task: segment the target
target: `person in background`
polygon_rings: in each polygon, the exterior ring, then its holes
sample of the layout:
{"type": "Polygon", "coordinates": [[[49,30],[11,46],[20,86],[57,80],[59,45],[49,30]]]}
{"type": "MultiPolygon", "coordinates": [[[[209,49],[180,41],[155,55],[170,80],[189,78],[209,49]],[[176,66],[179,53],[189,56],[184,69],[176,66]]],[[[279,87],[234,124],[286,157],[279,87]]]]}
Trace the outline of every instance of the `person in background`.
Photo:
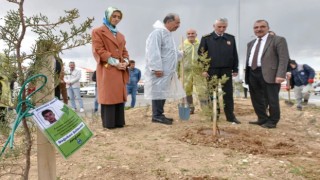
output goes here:
{"type": "Polygon", "coordinates": [[[185,97],[185,93],[181,84],[179,80],[176,72],[178,60],[182,54],[176,47],[172,33],[178,29],[180,25],[180,19],[178,15],[173,13],[169,13],[164,19],[163,22],[157,21],[153,24],[154,29],[149,35],[146,41],[146,56],[145,81],[144,85],[145,89],[144,95],[145,99],[152,99],[152,122],[156,123],[160,123],[168,125],[172,125],[173,119],[169,118],[164,115],[164,107],[166,99],[179,99],[185,97]]]}
{"type": "MultiPolygon", "coordinates": [[[[297,101],[297,110],[302,110],[302,103],[307,104],[310,96],[310,89],[307,89],[312,87],[312,83],[314,82],[315,72],[313,68],[306,64],[297,64],[295,60],[290,60],[289,62],[291,69],[291,73],[287,73],[287,77],[290,81],[290,87],[295,89],[294,90],[295,97],[297,101]]],[[[291,89],[286,89],[289,90],[291,89]]]]}
{"type": "Polygon", "coordinates": [[[138,86],[138,82],[140,81],[141,77],[141,71],[137,68],[135,68],[135,62],[134,60],[130,60],[129,63],[129,81],[126,86],[127,88],[127,93],[128,95],[131,94],[131,106],[129,107],[133,108],[135,105],[136,101],[136,97],[138,86]]]}
{"type": "Polygon", "coordinates": [[[68,104],[68,96],[67,91],[66,84],[64,80],[64,78],[65,72],[63,67],[62,67],[60,75],[60,90],[62,97],[64,103],[67,104],[68,104]]]}
{"type": "MultiPolygon", "coordinates": [[[[98,105],[99,107],[98,101],[98,97],[97,86],[97,82],[95,85],[95,93],[94,108],[94,113],[98,112],[98,105]]],[[[94,71],[92,77],[92,81],[96,82],[96,71],[94,71]]]]}
{"type": "Polygon", "coordinates": [[[245,82],[244,80],[242,83],[242,84],[244,92],[244,98],[247,99],[247,96],[249,87],[245,82]]]}
{"type": "Polygon", "coordinates": [[[225,74],[229,79],[223,85],[222,89],[224,93],[223,97],[224,103],[224,110],[226,117],[226,121],[233,123],[240,124],[241,122],[235,117],[234,112],[233,88],[232,77],[238,76],[238,57],[235,39],[234,36],[227,33],[225,33],[228,25],[228,20],[225,18],[218,18],[213,25],[214,29],[212,33],[205,35],[201,38],[198,54],[201,55],[205,52],[207,52],[210,59],[210,65],[208,71],[201,74],[206,78],[210,78],[214,76],[220,78],[225,74]]]}
{"type": "Polygon", "coordinates": [[[285,38],[269,34],[269,23],[265,20],[258,20],[254,23],[253,30],[257,38],[249,42],[247,46],[247,53],[245,82],[249,85],[251,100],[256,114],[259,120],[248,122],[251,124],[259,125],[264,128],[275,128],[280,119],[279,93],[281,84],[285,79],[289,57],[288,47],[285,38]],[[269,116],[267,112],[267,106],[269,111],[269,116]]]}
{"type": "Polygon", "coordinates": [[[16,73],[12,73],[12,75],[10,77],[11,81],[10,79],[10,87],[12,99],[13,98],[16,96],[14,91],[16,87],[17,89],[18,85],[17,79],[18,77],[16,73]]]}
{"type": "MultiPolygon", "coordinates": [[[[63,63],[61,58],[57,56],[53,57],[55,58],[55,74],[54,78],[55,82],[55,97],[59,99],[59,100],[61,99],[60,84],[61,73],[63,66],[62,68],[63,63]],[[59,82],[56,82],[57,81],[59,82]]],[[[63,77],[64,79],[64,75],[62,75],[63,77]]]]}
{"type": "Polygon", "coordinates": [[[96,73],[97,79],[98,98],[98,102],[101,106],[101,116],[103,128],[113,129],[114,128],[120,128],[124,127],[125,123],[124,105],[127,99],[126,85],[129,79],[129,74],[127,66],[129,65],[129,55],[125,46],[126,44],[124,35],[118,31],[117,24],[122,20],[123,16],[122,11],[114,7],[108,7],[104,14],[103,25],[92,30],[92,48],[93,54],[97,63],[96,73]]]}
{"type": "MultiPolygon", "coordinates": [[[[3,126],[8,124],[8,122],[5,117],[6,117],[6,113],[8,109],[8,108],[13,106],[12,101],[10,87],[10,81],[9,81],[7,76],[6,75],[2,75],[0,71],[0,126],[3,126]]],[[[1,65],[0,63],[0,67],[2,67],[1,65]]]]}
{"type": "MultiPolygon", "coordinates": [[[[194,62],[198,59],[198,55],[199,41],[197,38],[197,34],[196,30],[192,29],[188,29],[186,33],[188,39],[184,40],[183,45],[180,45],[180,49],[184,52],[183,63],[184,77],[183,86],[186,92],[187,97],[186,97],[188,105],[189,105],[190,109],[190,114],[194,114],[194,110],[195,110],[193,102],[193,95],[192,97],[193,92],[193,88],[194,82],[193,84],[192,66],[194,62]]],[[[179,64],[178,69],[178,73],[181,78],[181,72],[182,60],[179,64]]]]}
{"type": "Polygon", "coordinates": [[[273,31],[269,30],[269,34],[275,36],[277,34],[273,31]]]}
{"type": "Polygon", "coordinates": [[[59,100],[61,99],[60,97],[62,94],[62,99],[65,104],[68,104],[68,98],[67,94],[66,83],[64,81],[64,74],[65,76],[64,69],[64,65],[62,59],[58,56],[54,56],[55,58],[55,75],[59,77],[55,77],[55,80],[59,81],[56,84],[58,85],[55,88],[55,98],[56,96],[59,100]]]}
{"type": "Polygon", "coordinates": [[[77,107],[75,101],[76,100],[78,101],[80,109],[79,112],[84,112],[83,105],[83,103],[80,92],[80,85],[81,71],[75,68],[75,62],[71,62],[73,61],[69,62],[69,71],[67,71],[64,77],[64,82],[66,83],[66,87],[68,91],[68,95],[70,99],[73,110],[77,110],[77,107]]]}

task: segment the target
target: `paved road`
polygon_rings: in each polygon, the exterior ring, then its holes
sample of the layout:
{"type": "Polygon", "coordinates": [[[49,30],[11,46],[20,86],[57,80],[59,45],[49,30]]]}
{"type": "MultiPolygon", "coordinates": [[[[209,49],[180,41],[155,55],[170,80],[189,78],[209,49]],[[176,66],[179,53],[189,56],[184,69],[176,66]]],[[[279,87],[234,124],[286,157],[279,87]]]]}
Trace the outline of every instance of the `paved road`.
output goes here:
{"type": "MultiPolygon", "coordinates": [[[[84,97],[82,98],[83,100],[85,112],[92,112],[94,108],[94,97],[84,97]]],[[[144,95],[142,94],[138,94],[136,98],[137,98],[136,103],[136,107],[151,105],[151,101],[149,100],[144,99],[144,95]]],[[[126,106],[130,106],[131,101],[131,97],[129,95],[128,97],[128,103],[127,101],[126,106]]],[[[76,101],[76,103],[78,107],[78,103],[76,101]]],[[[69,104],[70,106],[70,102],[69,100],[69,104]]]]}
{"type": "MultiPolygon", "coordinates": [[[[83,97],[84,106],[85,112],[92,112],[94,107],[93,106],[94,101],[94,97],[83,97]]],[[[149,100],[144,99],[144,95],[142,94],[138,94],[137,96],[136,107],[151,105],[151,101],[149,100]]],[[[320,106],[320,95],[317,95],[311,94],[309,101],[310,104],[315,104],[318,106],[320,106]]],[[[283,99],[288,99],[288,92],[286,91],[280,91],[280,92],[279,96],[283,99]]],[[[290,94],[292,100],[295,100],[293,91],[291,91],[290,94]]],[[[128,97],[128,101],[126,105],[129,106],[129,105],[131,101],[131,97],[129,95],[128,97]]],[[[242,97],[242,92],[241,95],[242,97]]]]}
{"type": "MultiPolygon", "coordinates": [[[[312,93],[309,99],[309,103],[312,104],[316,104],[314,105],[320,106],[320,95],[314,95],[314,93],[312,93]]],[[[288,96],[289,96],[287,91],[280,91],[280,94],[279,94],[281,98],[288,100],[288,96]]],[[[290,98],[291,100],[295,100],[294,93],[293,91],[290,91],[290,98]]]]}

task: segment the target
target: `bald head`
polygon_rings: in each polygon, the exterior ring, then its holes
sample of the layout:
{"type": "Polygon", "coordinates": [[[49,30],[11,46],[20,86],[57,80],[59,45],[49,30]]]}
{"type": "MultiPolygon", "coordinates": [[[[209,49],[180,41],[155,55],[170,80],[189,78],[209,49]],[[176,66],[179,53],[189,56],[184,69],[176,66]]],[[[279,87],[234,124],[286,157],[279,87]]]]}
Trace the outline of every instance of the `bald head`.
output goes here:
{"type": "Polygon", "coordinates": [[[187,38],[190,43],[194,43],[196,39],[197,35],[197,34],[196,30],[190,28],[190,29],[187,30],[186,34],[187,38]]]}
{"type": "Polygon", "coordinates": [[[179,28],[180,24],[180,18],[178,14],[173,13],[169,13],[164,19],[163,22],[166,28],[171,32],[175,31],[179,28]]]}

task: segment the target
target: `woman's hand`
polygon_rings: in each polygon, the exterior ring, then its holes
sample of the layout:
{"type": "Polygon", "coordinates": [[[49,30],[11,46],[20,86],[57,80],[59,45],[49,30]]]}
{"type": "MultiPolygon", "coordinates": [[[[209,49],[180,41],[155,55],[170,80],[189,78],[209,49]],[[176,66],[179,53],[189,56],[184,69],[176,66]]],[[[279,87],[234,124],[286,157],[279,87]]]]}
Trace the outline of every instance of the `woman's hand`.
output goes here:
{"type": "Polygon", "coordinates": [[[127,63],[125,62],[121,63],[118,63],[116,66],[117,69],[120,70],[126,70],[127,66],[127,63]]]}

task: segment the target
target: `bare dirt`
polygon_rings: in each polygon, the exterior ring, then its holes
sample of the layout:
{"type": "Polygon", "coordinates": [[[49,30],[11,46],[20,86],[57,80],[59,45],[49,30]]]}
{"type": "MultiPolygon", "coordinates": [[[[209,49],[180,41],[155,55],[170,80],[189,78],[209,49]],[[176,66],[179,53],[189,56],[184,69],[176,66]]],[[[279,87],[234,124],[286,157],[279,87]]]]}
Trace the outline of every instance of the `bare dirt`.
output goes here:
{"type": "MultiPolygon", "coordinates": [[[[126,126],[120,129],[108,130],[102,128],[99,116],[90,114],[86,114],[84,118],[88,125],[94,133],[94,137],[80,150],[67,160],[63,159],[60,154],[56,152],[57,166],[57,179],[84,179],[97,180],[104,179],[109,180],[113,179],[118,180],[173,180],[177,179],[190,180],[250,179],[292,179],[296,180],[305,179],[320,179],[320,129],[319,108],[311,105],[306,106],[303,111],[296,111],[295,107],[289,107],[282,100],[281,105],[281,119],[276,129],[265,129],[256,125],[249,125],[248,122],[256,119],[250,99],[235,99],[235,111],[237,118],[243,123],[239,125],[226,122],[223,114],[218,122],[220,134],[214,138],[212,134],[212,122],[205,117],[201,116],[200,110],[196,108],[196,112],[189,121],[180,121],[178,115],[177,104],[173,102],[166,104],[165,109],[166,116],[174,118],[173,126],[151,123],[151,107],[140,107],[132,109],[126,111],[126,126]]],[[[32,151],[32,165],[30,173],[30,179],[37,179],[36,145],[32,151]]],[[[19,179],[12,175],[4,177],[4,179],[19,179]]]]}

